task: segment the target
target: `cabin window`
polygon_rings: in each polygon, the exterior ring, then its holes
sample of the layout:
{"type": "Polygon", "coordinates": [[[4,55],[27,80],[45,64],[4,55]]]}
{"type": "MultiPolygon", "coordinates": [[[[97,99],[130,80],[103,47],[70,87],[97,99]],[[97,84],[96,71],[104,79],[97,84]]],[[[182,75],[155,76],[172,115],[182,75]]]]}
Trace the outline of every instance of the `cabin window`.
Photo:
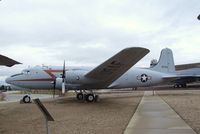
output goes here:
{"type": "Polygon", "coordinates": [[[21,72],[24,74],[30,74],[30,70],[25,70],[21,72]]]}

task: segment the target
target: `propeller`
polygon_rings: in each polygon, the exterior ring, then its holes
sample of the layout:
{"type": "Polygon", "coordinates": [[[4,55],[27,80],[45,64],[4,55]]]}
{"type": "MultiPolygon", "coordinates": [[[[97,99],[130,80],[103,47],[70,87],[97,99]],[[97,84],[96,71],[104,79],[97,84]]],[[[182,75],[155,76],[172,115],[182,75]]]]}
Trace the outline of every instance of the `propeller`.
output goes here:
{"type": "Polygon", "coordinates": [[[55,94],[56,86],[56,77],[53,82],[53,98],[55,98],[55,94]]]}
{"type": "Polygon", "coordinates": [[[61,82],[61,89],[62,87],[61,95],[64,95],[66,90],[65,87],[65,82],[66,74],[65,70],[66,72],[65,67],[65,61],[64,61],[62,73],[62,77],[60,78],[55,78],[53,82],[52,80],[53,88],[53,98],[55,98],[55,93],[56,89],[57,79],[59,79],[58,82],[59,85],[61,82]]]}
{"type": "Polygon", "coordinates": [[[65,70],[66,72],[65,67],[65,60],[64,62],[63,68],[62,79],[62,94],[65,94],[65,89],[66,91],[65,86],[65,80],[66,74],[65,70]]]}

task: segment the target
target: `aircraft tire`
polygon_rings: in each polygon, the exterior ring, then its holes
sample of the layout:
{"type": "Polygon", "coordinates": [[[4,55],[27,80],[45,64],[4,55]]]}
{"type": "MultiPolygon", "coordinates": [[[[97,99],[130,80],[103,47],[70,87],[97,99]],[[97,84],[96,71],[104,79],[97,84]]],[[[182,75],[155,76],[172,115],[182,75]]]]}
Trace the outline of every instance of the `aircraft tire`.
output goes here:
{"type": "Polygon", "coordinates": [[[177,86],[175,85],[172,87],[177,88],[177,86]]]}
{"type": "Polygon", "coordinates": [[[86,97],[86,101],[88,102],[92,102],[96,99],[95,98],[93,94],[87,94],[86,97]]]}
{"type": "Polygon", "coordinates": [[[30,103],[31,101],[31,100],[30,96],[27,95],[23,97],[23,102],[26,103],[30,103]]]}
{"type": "Polygon", "coordinates": [[[175,83],[174,88],[182,88],[184,86],[181,84],[176,84],[175,83]]]}
{"type": "Polygon", "coordinates": [[[78,93],[76,97],[78,101],[79,100],[83,100],[84,98],[84,97],[83,93],[78,93]]]}
{"type": "Polygon", "coordinates": [[[182,84],[182,88],[186,88],[188,86],[186,84],[182,84]]]}

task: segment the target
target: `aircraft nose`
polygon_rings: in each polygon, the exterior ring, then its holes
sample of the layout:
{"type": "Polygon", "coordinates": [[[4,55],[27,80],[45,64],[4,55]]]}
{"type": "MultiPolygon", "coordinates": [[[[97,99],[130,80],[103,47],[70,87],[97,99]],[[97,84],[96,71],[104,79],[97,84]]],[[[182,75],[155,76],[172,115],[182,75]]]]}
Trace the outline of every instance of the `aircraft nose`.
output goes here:
{"type": "Polygon", "coordinates": [[[9,78],[6,78],[5,82],[6,80],[6,83],[11,84],[11,80],[12,82],[11,77],[7,77],[9,78]]]}

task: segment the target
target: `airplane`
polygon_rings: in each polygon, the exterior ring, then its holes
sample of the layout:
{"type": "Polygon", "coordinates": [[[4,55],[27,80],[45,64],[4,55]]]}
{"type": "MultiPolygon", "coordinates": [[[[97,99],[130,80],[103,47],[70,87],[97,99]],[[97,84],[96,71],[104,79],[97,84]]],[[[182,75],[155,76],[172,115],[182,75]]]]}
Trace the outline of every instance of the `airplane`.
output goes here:
{"type": "MultiPolygon", "coordinates": [[[[187,76],[191,75],[195,76],[193,75],[200,75],[200,63],[191,63],[187,64],[183,64],[175,65],[175,70],[177,71],[175,71],[177,75],[183,75],[181,76],[185,75],[187,76]]],[[[174,88],[186,88],[188,83],[198,82],[199,80],[199,78],[197,77],[189,77],[183,78],[184,77],[177,79],[171,83],[174,84],[174,88]]],[[[156,65],[157,64],[157,60],[155,59],[153,59],[150,64],[150,67],[152,67],[156,65]]]]}
{"type": "Polygon", "coordinates": [[[178,79],[174,81],[174,88],[186,88],[188,83],[191,83],[200,81],[200,78],[198,77],[194,77],[195,76],[199,76],[200,74],[200,68],[194,67],[195,68],[190,68],[182,70],[180,70],[176,71],[176,74],[179,75],[183,75],[188,76],[186,75],[190,76],[192,75],[193,77],[188,77],[184,78],[184,77],[178,79]]]}
{"type": "Polygon", "coordinates": [[[189,64],[185,64],[175,65],[175,67],[176,71],[184,70],[196,68],[200,68],[200,63],[191,63],[189,64]]]}
{"type": "Polygon", "coordinates": [[[19,62],[14,60],[7,57],[3,55],[0,55],[0,65],[4,65],[10,67],[11,67],[16,64],[22,64],[19,62]]]}
{"type": "MultiPolygon", "coordinates": [[[[0,66],[4,66],[11,67],[14,65],[18,64],[22,64],[21,63],[12,59],[0,54],[0,66]]],[[[1,95],[1,90],[0,92],[0,97],[1,95]]]]}
{"type": "MultiPolygon", "coordinates": [[[[98,66],[93,68],[91,67],[65,67],[65,62],[63,67],[57,67],[53,66],[45,67],[36,67],[25,69],[20,73],[11,76],[6,79],[6,82],[13,85],[25,88],[34,89],[52,89],[54,88],[62,90],[62,93],[65,93],[65,90],[76,90],[76,98],[79,100],[83,100],[89,102],[95,101],[99,97],[92,90],[105,89],[116,89],[129,88],[144,87],[158,85],[165,83],[169,83],[180,78],[194,77],[198,77],[200,76],[186,75],[177,75],[175,72],[175,68],[174,63],[173,54],[171,50],[167,48],[163,49],[161,52],[160,58],[158,62],[154,67],[146,68],[139,68],[133,67],[136,63],[144,57],[149,51],[148,49],[139,47],[133,47],[124,49],[98,66]]],[[[22,100],[26,103],[30,102],[30,97],[25,96],[22,100]]]]}

